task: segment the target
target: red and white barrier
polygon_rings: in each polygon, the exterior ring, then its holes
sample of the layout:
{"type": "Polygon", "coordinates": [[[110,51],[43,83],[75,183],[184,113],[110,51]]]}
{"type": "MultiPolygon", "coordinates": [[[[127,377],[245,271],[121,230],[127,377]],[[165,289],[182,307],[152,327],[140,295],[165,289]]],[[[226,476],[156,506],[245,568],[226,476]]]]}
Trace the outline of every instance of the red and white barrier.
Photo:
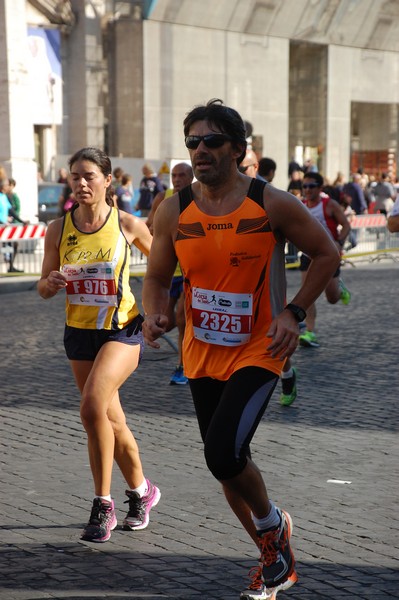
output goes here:
{"type": "Polygon", "coordinates": [[[0,225],[0,241],[15,241],[23,239],[39,239],[44,237],[46,232],[47,226],[43,224],[39,223],[40,224],[18,225],[0,225]]]}
{"type": "Polygon", "coordinates": [[[356,215],[349,217],[349,221],[352,228],[361,229],[359,228],[386,227],[386,215],[377,213],[379,214],[370,214],[356,215]]]}

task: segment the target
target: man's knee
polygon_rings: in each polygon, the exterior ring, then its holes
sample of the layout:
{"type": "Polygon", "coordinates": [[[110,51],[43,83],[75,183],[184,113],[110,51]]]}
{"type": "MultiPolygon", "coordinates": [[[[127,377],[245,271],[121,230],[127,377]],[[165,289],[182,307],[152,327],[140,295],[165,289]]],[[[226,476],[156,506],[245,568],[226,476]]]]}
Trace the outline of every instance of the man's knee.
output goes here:
{"type": "Polygon", "coordinates": [[[224,452],[219,447],[216,452],[211,449],[205,444],[204,453],[207,466],[210,471],[215,478],[220,481],[227,480],[237,476],[244,470],[247,460],[246,456],[241,457],[238,459],[232,454],[224,452]]]}

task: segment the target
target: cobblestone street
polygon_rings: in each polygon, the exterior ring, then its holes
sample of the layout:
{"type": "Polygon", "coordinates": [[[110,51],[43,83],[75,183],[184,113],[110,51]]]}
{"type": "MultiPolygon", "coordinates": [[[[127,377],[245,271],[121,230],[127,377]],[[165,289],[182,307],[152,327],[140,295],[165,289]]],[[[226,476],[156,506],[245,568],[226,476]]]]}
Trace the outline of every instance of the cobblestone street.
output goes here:
{"type": "MultiPolygon", "coordinates": [[[[0,294],[1,323],[0,358],[2,367],[0,520],[1,524],[0,593],[1,600],[183,599],[238,600],[240,591],[246,587],[248,570],[256,564],[257,551],[229,510],[217,483],[207,471],[188,386],[169,386],[169,379],[177,357],[165,341],[159,351],[146,349],[141,366],[120,391],[127,418],[139,444],[146,476],[159,486],[163,495],[145,531],[127,532],[118,527],[108,543],[96,545],[80,541],[80,532],[89,516],[93,492],[84,432],[79,417],[79,400],[62,344],[64,300],[63,294],[44,302],[34,289],[0,294]]],[[[279,406],[280,383],[251,445],[254,459],[264,474],[271,499],[290,512],[294,522],[293,544],[300,582],[289,591],[278,595],[278,600],[343,600],[399,598],[399,519],[397,511],[399,493],[398,394],[398,310],[399,266],[391,263],[343,269],[343,277],[353,296],[350,306],[328,305],[324,296],[317,301],[319,349],[298,348],[293,360],[299,372],[298,399],[289,409],[279,406]]],[[[115,467],[112,491],[120,523],[126,511],[123,480],[115,467]]],[[[299,271],[287,271],[288,299],[292,298],[300,282],[299,271]]],[[[140,298],[141,282],[133,280],[134,293],[140,298]]]]}

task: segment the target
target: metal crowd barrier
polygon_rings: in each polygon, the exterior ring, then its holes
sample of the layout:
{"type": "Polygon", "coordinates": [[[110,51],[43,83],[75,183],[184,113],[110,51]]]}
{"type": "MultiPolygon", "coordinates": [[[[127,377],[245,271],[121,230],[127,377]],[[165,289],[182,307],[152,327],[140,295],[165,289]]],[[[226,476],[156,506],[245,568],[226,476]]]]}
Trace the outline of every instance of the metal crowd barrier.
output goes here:
{"type": "MultiPolygon", "coordinates": [[[[0,225],[0,276],[15,276],[22,275],[39,276],[41,272],[42,264],[44,253],[44,239],[47,227],[42,223],[31,225],[0,225]],[[9,268],[11,263],[18,272],[9,272],[9,268]]],[[[147,263],[147,258],[134,246],[132,246],[130,261],[130,265],[131,275],[137,277],[145,275],[147,263]]]]}
{"type": "MultiPolygon", "coordinates": [[[[387,259],[399,262],[399,233],[390,233],[386,227],[387,220],[385,215],[381,214],[364,214],[350,217],[351,231],[350,235],[346,241],[342,257],[342,261],[353,266],[362,261],[367,261],[372,262],[387,259]]],[[[290,244],[286,244],[286,268],[297,268],[299,265],[299,258],[295,248],[290,244]]]]}
{"type": "MultiPolygon", "coordinates": [[[[9,275],[40,275],[44,252],[44,238],[47,227],[42,223],[31,225],[0,225],[0,276],[9,275]],[[9,273],[10,259],[13,255],[13,265],[19,272],[9,273]]],[[[376,214],[374,215],[355,215],[351,220],[352,235],[354,246],[347,240],[342,258],[343,262],[353,265],[362,260],[375,261],[387,259],[399,262],[399,233],[390,233],[387,228],[385,215],[376,214]]],[[[130,272],[132,277],[142,277],[146,273],[147,259],[136,247],[132,246],[130,261],[130,272]]],[[[295,268],[300,264],[292,244],[286,244],[286,268],[295,268]]]]}
{"type": "Polygon", "coordinates": [[[43,223],[25,225],[20,224],[0,225],[0,274],[20,275],[24,274],[39,274],[41,270],[41,264],[43,259],[44,245],[44,238],[47,226],[43,223]],[[10,265],[19,270],[15,272],[10,272],[10,265]]]}
{"type": "Polygon", "coordinates": [[[357,215],[350,218],[351,229],[352,247],[350,247],[350,241],[347,240],[342,258],[344,262],[354,265],[359,261],[379,261],[383,259],[388,259],[399,263],[399,233],[390,233],[387,228],[387,220],[385,214],[366,214],[364,215],[357,215]]]}

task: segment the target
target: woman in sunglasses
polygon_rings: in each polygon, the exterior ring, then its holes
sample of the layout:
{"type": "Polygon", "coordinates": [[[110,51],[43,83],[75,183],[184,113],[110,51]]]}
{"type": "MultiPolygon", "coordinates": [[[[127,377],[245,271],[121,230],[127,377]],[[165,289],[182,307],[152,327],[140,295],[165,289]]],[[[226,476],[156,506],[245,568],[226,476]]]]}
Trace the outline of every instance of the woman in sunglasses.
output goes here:
{"type": "Polygon", "coordinates": [[[319,296],[339,263],[338,252],[320,224],[312,218],[302,203],[291,195],[241,173],[238,168],[246,153],[245,125],[239,114],[218,100],[211,100],[207,105],[195,107],[184,119],[185,142],[197,181],[161,204],[154,218],[154,238],[143,290],[143,304],[147,315],[142,329],[149,345],[159,349],[158,337],[168,328],[166,314],[170,282],[178,259],[184,276],[186,321],[183,355],[185,372],[188,378],[202,438],[207,466],[220,483],[229,504],[260,550],[259,566],[252,569],[252,582],[240,596],[246,600],[268,598],[272,590],[286,589],[296,581],[294,560],[289,541],[292,525],[291,517],[269,500],[261,472],[251,458],[250,444],[269,401],[285,361],[297,349],[298,323],[306,317],[305,311],[319,296]],[[290,304],[285,306],[285,264],[284,249],[286,237],[314,259],[306,280],[290,304]]]}

